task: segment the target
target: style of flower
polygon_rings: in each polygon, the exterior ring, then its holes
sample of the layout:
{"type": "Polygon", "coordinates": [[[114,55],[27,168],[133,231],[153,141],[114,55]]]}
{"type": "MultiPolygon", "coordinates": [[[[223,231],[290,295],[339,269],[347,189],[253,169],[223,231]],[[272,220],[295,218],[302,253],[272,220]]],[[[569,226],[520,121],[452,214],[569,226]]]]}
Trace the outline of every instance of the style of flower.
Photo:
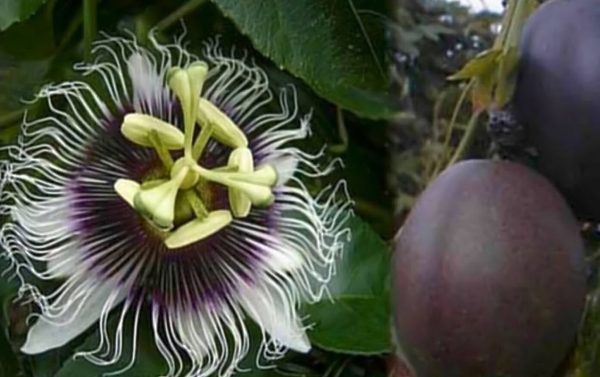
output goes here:
{"type": "MultiPolygon", "coordinates": [[[[0,213],[5,220],[0,230],[0,242],[22,284],[20,294],[38,306],[22,352],[35,354],[63,346],[97,322],[101,342],[95,350],[78,353],[95,364],[110,365],[121,359],[125,341],[135,350],[140,316],[147,315],[153,329],[155,344],[168,365],[168,376],[231,375],[248,352],[250,341],[246,325],[250,318],[262,329],[262,349],[267,357],[279,357],[287,348],[306,353],[311,347],[297,309],[301,302],[319,300],[335,270],[335,261],[351,234],[345,224],[352,211],[343,180],[312,197],[304,181],[327,175],[335,168],[335,160],[322,168],[318,164],[324,153],[310,154],[289,144],[310,135],[310,115],[299,118],[295,88],[287,87],[274,96],[265,72],[245,59],[225,56],[215,41],[205,44],[201,60],[184,49],[180,38],[165,46],[151,38],[152,48],[140,47],[135,40],[106,36],[93,48],[94,62],[74,66],[87,79],[45,86],[36,97],[47,106],[48,116],[24,122],[17,144],[3,148],[7,158],[0,163],[0,213]],[[132,317],[134,337],[123,337],[123,326],[132,317]],[[55,289],[47,293],[38,282],[56,280],[55,289]],[[107,324],[110,312],[117,320],[116,331],[107,324]]],[[[134,351],[126,367],[110,372],[118,375],[134,364],[134,351]]]]}

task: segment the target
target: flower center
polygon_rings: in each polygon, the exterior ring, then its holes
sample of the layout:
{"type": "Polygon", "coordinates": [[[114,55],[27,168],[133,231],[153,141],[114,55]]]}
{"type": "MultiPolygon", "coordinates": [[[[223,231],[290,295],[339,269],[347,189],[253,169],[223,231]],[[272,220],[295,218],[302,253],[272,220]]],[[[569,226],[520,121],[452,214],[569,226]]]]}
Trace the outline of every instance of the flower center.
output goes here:
{"type": "Polygon", "coordinates": [[[278,179],[274,167],[267,165],[255,168],[252,152],[247,148],[248,143],[245,135],[233,120],[207,99],[201,97],[202,87],[209,68],[204,62],[197,62],[184,69],[178,67],[172,68],[168,75],[168,85],[180,102],[183,115],[184,133],[176,127],[153,116],[137,113],[126,114],[121,129],[122,134],[133,143],[154,149],[168,175],[164,177],[148,179],[140,183],[127,179],[118,179],[113,186],[117,194],[149,222],[152,226],[160,231],[166,246],[171,249],[185,246],[214,234],[229,224],[234,217],[241,218],[248,216],[252,206],[269,206],[274,200],[272,189],[278,179]],[[203,167],[199,163],[207,143],[211,138],[231,148],[227,165],[210,169],[203,167]],[[223,185],[227,188],[230,209],[214,210],[207,201],[211,199],[206,190],[206,183],[223,185]],[[183,150],[183,156],[174,161],[171,151],[183,150]],[[197,125],[201,127],[197,137],[194,132],[197,125]]]}

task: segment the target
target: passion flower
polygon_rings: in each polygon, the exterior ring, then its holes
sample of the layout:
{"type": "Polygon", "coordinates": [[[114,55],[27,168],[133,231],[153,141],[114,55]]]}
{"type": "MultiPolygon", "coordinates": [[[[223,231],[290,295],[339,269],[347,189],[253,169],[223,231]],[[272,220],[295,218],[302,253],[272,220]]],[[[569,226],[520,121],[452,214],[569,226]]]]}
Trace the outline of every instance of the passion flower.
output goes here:
{"type": "Polygon", "coordinates": [[[150,313],[156,346],[169,366],[168,375],[206,376],[213,374],[230,375],[248,351],[247,316],[263,329],[262,347],[269,356],[280,355],[288,348],[305,353],[311,348],[296,307],[304,300],[317,300],[334,271],[334,263],[350,233],[344,224],[351,211],[343,180],[312,197],[305,185],[305,179],[326,175],[336,166],[334,161],[320,168],[323,153],[310,154],[288,144],[310,134],[310,114],[299,119],[295,88],[289,86],[274,94],[264,71],[243,59],[225,56],[215,42],[206,43],[201,59],[184,50],[180,39],[165,46],[152,39],[152,48],[141,47],[133,40],[106,36],[93,47],[94,62],[74,67],[102,85],[92,85],[90,80],[45,86],[36,98],[47,104],[49,116],[25,122],[17,144],[3,148],[8,157],[0,165],[0,212],[6,220],[0,229],[0,242],[23,284],[21,292],[40,308],[21,351],[31,355],[62,346],[95,323],[114,352],[85,352],[79,354],[96,363],[105,365],[117,362],[125,341],[119,332],[108,335],[107,316],[117,311],[120,330],[129,316],[136,327],[142,313],[150,313]],[[53,292],[44,292],[36,282],[58,279],[62,282],[53,292]],[[183,360],[192,361],[185,369],[183,360]]]}

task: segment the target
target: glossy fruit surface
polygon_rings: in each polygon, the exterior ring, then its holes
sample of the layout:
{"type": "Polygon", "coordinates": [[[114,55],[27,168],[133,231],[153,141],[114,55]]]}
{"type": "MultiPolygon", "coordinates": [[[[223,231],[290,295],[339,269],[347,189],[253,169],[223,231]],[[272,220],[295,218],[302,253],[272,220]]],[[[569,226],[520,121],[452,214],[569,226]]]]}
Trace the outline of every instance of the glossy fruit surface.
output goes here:
{"type": "Polygon", "coordinates": [[[550,377],[565,356],[575,336],[584,305],[586,272],[583,247],[578,224],[568,206],[555,188],[539,174],[519,164],[503,161],[467,161],[454,165],[431,183],[418,200],[407,219],[395,245],[393,297],[396,334],[401,352],[413,369],[415,377],[550,377]]]}
{"type": "Polygon", "coordinates": [[[583,220],[600,221],[600,0],[553,0],[541,5],[526,22],[520,47],[519,75],[513,104],[518,118],[526,127],[527,139],[537,150],[539,155],[537,169],[550,179],[563,193],[579,218],[583,220]]]}

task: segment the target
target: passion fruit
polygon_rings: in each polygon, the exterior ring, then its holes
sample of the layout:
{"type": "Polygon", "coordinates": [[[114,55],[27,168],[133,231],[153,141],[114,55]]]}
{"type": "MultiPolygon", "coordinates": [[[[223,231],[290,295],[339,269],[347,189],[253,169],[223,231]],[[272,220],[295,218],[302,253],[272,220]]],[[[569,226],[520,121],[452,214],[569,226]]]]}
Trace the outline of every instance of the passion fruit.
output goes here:
{"type": "Polygon", "coordinates": [[[395,329],[400,352],[416,377],[550,377],[567,353],[574,339],[583,310],[586,290],[586,268],[583,242],[576,219],[560,194],[544,177],[530,169],[512,162],[475,160],[458,163],[441,174],[422,194],[415,204],[395,242],[393,294],[395,329]]]}
{"type": "Polygon", "coordinates": [[[520,59],[518,76],[513,105],[517,118],[526,127],[526,139],[538,151],[538,170],[553,182],[563,194],[581,220],[600,222],[600,0],[552,0],[540,6],[527,21],[524,28],[520,45],[520,59]]]}

